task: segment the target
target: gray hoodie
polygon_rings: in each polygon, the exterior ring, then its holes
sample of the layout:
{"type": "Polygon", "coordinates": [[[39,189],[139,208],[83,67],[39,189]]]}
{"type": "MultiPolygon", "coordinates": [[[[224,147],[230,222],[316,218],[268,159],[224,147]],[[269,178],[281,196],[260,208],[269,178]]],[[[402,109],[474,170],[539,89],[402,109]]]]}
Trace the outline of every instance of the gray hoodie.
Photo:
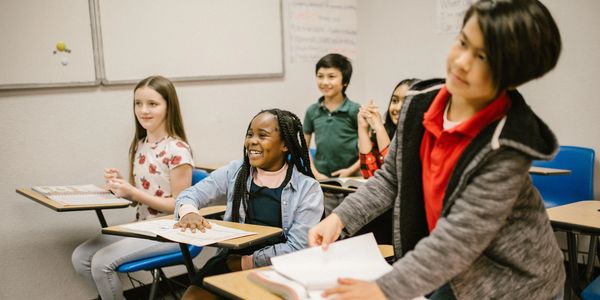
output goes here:
{"type": "Polygon", "coordinates": [[[481,130],[461,155],[452,174],[446,190],[441,217],[432,233],[428,232],[424,208],[419,150],[424,131],[422,119],[444,81],[438,80],[422,81],[413,87],[403,105],[396,133],[383,166],[368,182],[333,211],[340,217],[348,234],[352,234],[380,214],[392,207],[394,212],[393,237],[396,261],[393,265],[394,269],[376,281],[389,299],[408,299],[429,293],[449,282],[456,299],[551,299],[561,293],[565,279],[562,253],[557,243],[541,198],[531,182],[528,172],[532,159],[549,159],[557,152],[557,141],[550,129],[531,110],[517,91],[508,92],[513,104],[506,116],[481,130]]]}

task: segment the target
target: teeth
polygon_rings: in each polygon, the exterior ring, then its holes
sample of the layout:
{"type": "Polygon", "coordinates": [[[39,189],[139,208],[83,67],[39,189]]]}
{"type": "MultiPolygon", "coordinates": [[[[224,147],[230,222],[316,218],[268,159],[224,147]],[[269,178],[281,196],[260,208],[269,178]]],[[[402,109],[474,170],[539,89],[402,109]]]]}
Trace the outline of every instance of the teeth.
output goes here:
{"type": "Polygon", "coordinates": [[[250,150],[249,153],[252,154],[257,155],[263,153],[258,151],[252,150],[250,150]]]}

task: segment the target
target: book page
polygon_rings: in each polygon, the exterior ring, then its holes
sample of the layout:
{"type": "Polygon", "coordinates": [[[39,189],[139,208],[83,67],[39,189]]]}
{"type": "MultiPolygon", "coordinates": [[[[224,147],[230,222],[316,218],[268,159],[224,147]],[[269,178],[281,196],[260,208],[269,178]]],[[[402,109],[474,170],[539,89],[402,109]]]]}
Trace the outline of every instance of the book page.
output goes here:
{"type": "Polygon", "coordinates": [[[87,205],[99,205],[122,204],[129,204],[131,201],[121,198],[115,196],[107,190],[104,189],[92,184],[88,184],[86,185],[51,186],[36,186],[31,189],[44,195],[50,199],[66,206],[87,205]]]}
{"type": "Polygon", "coordinates": [[[157,233],[166,230],[172,229],[176,222],[174,220],[159,219],[155,220],[145,221],[131,223],[122,225],[119,226],[126,229],[129,231],[150,236],[157,236],[157,233]]]}
{"type": "Polygon", "coordinates": [[[308,290],[321,290],[333,287],[337,284],[337,279],[341,277],[372,281],[393,269],[381,255],[372,233],[367,234],[343,240],[331,244],[328,250],[324,252],[321,247],[315,247],[272,258],[273,267],[277,272],[306,286],[308,290]]]}
{"type": "Polygon", "coordinates": [[[109,193],[107,194],[89,194],[61,195],[48,195],[47,197],[66,206],[87,205],[98,205],[121,204],[129,204],[131,201],[121,198],[119,198],[109,193]]]}
{"type": "Polygon", "coordinates": [[[363,185],[363,184],[368,180],[360,177],[341,177],[337,178],[329,178],[321,180],[319,180],[319,183],[339,186],[347,188],[357,188],[363,185]]]}
{"type": "Polygon", "coordinates": [[[86,194],[105,193],[109,193],[108,191],[97,186],[92,184],[85,185],[79,185],[57,186],[36,186],[31,189],[45,195],[68,194],[86,194]]]}
{"type": "Polygon", "coordinates": [[[208,229],[204,232],[198,230],[193,233],[189,230],[181,231],[181,228],[172,228],[178,222],[174,220],[157,219],[149,221],[137,222],[120,226],[133,232],[150,236],[160,236],[172,241],[181,243],[190,244],[198,246],[203,246],[213,244],[222,241],[245,236],[257,234],[256,233],[232,228],[209,222],[212,228],[208,229]]]}
{"type": "Polygon", "coordinates": [[[208,229],[203,232],[197,231],[193,233],[189,230],[183,231],[179,228],[160,231],[158,235],[170,240],[182,243],[191,244],[198,246],[203,246],[213,244],[222,241],[245,236],[258,234],[258,233],[241,230],[219,225],[215,223],[210,222],[212,228],[208,229]]]}

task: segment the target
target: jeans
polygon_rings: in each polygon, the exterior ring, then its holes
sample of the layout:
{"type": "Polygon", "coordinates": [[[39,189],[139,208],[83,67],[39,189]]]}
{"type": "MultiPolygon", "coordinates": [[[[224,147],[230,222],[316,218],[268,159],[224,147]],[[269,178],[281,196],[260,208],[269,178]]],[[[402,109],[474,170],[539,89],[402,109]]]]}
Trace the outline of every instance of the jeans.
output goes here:
{"type": "Polygon", "coordinates": [[[116,270],[122,263],[175,251],[181,249],[177,243],[166,243],[136,238],[131,238],[101,234],[79,245],[74,251],[72,255],[72,263],[77,273],[81,275],[96,286],[98,292],[103,300],[116,299],[124,299],[122,285],[117,271],[116,270]]]}

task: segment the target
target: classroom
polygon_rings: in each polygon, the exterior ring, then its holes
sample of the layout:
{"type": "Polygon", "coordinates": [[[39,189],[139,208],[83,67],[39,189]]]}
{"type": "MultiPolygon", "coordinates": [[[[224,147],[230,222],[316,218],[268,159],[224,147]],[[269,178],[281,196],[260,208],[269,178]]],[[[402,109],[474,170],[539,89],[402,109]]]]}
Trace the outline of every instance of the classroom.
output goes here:
{"type": "MultiPolygon", "coordinates": [[[[73,248],[99,231],[98,221],[93,211],[58,213],[18,195],[14,189],[27,186],[102,183],[103,168],[111,165],[126,170],[128,165],[127,153],[134,123],[131,104],[133,83],[0,89],[0,138],[1,167],[0,178],[0,240],[0,299],[93,299],[97,293],[75,273],[70,262],[73,248]]],[[[447,50],[456,36],[456,32],[440,32],[435,23],[437,0],[423,1],[399,0],[281,0],[281,49],[281,69],[264,76],[206,76],[200,73],[197,79],[175,81],[185,125],[195,164],[221,164],[240,158],[243,138],[249,119],[262,109],[279,108],[295,112],[302,120],[307,109],[320,95],[315,83],[314,66],[319,56],[338,51],[346,53],[352,60],[354,72],[347,94],[354,102],[365,103],[371,98],[382,107],[386,105],[392,88],[401,79],[410,77],[423,78],[444,77],[447,50]],[[310,24],[310,16],[299,17],[293,14],[296,1],[315,6],[331,4],[347,29],[338,49],[330,44],[315,51],[306,50],[316,45],[314,41],[296,36],[299,24],[310,24]]],[[[542,0],[556,19],[563,39],[563,50],[557,66],[550,73],[519,88],[527,102],[555,133],[561,145],[573,145],[591,148],[596,151],[594,197],[600,200],[600,166],[598,158],[600,151],[600,102],[595,99],[593,89],[600,73],[600,17],[600,0],[542,0]]],[[[11,45],[22,45],[20,28],[2,28],[4,41],[0,56],[12,55],[11,45]]],[[[110,224],[130,223],[133,208],[105,210],[106,221],[110,224]]],[[[169,275],[184,274],[185,268],[181,266],[166,270],[169,275]]],[[[313,15],[315,24],[331,24],[317,17],[313,15]]],[[[138,27],[134,35],[142,36],[149,33],[138,27]]],[[[235,36],[227,40],[236,48],[235,36]]],[[[14,71],[0,66],[2,73],[14,71]]],[[[188,41],[208,47],[202,41],[188,41]]],[[[170,47],[187,47],[186,43],[170,47]]],[[[227,22],[238,22],[234,17],[227,22]]]]}

